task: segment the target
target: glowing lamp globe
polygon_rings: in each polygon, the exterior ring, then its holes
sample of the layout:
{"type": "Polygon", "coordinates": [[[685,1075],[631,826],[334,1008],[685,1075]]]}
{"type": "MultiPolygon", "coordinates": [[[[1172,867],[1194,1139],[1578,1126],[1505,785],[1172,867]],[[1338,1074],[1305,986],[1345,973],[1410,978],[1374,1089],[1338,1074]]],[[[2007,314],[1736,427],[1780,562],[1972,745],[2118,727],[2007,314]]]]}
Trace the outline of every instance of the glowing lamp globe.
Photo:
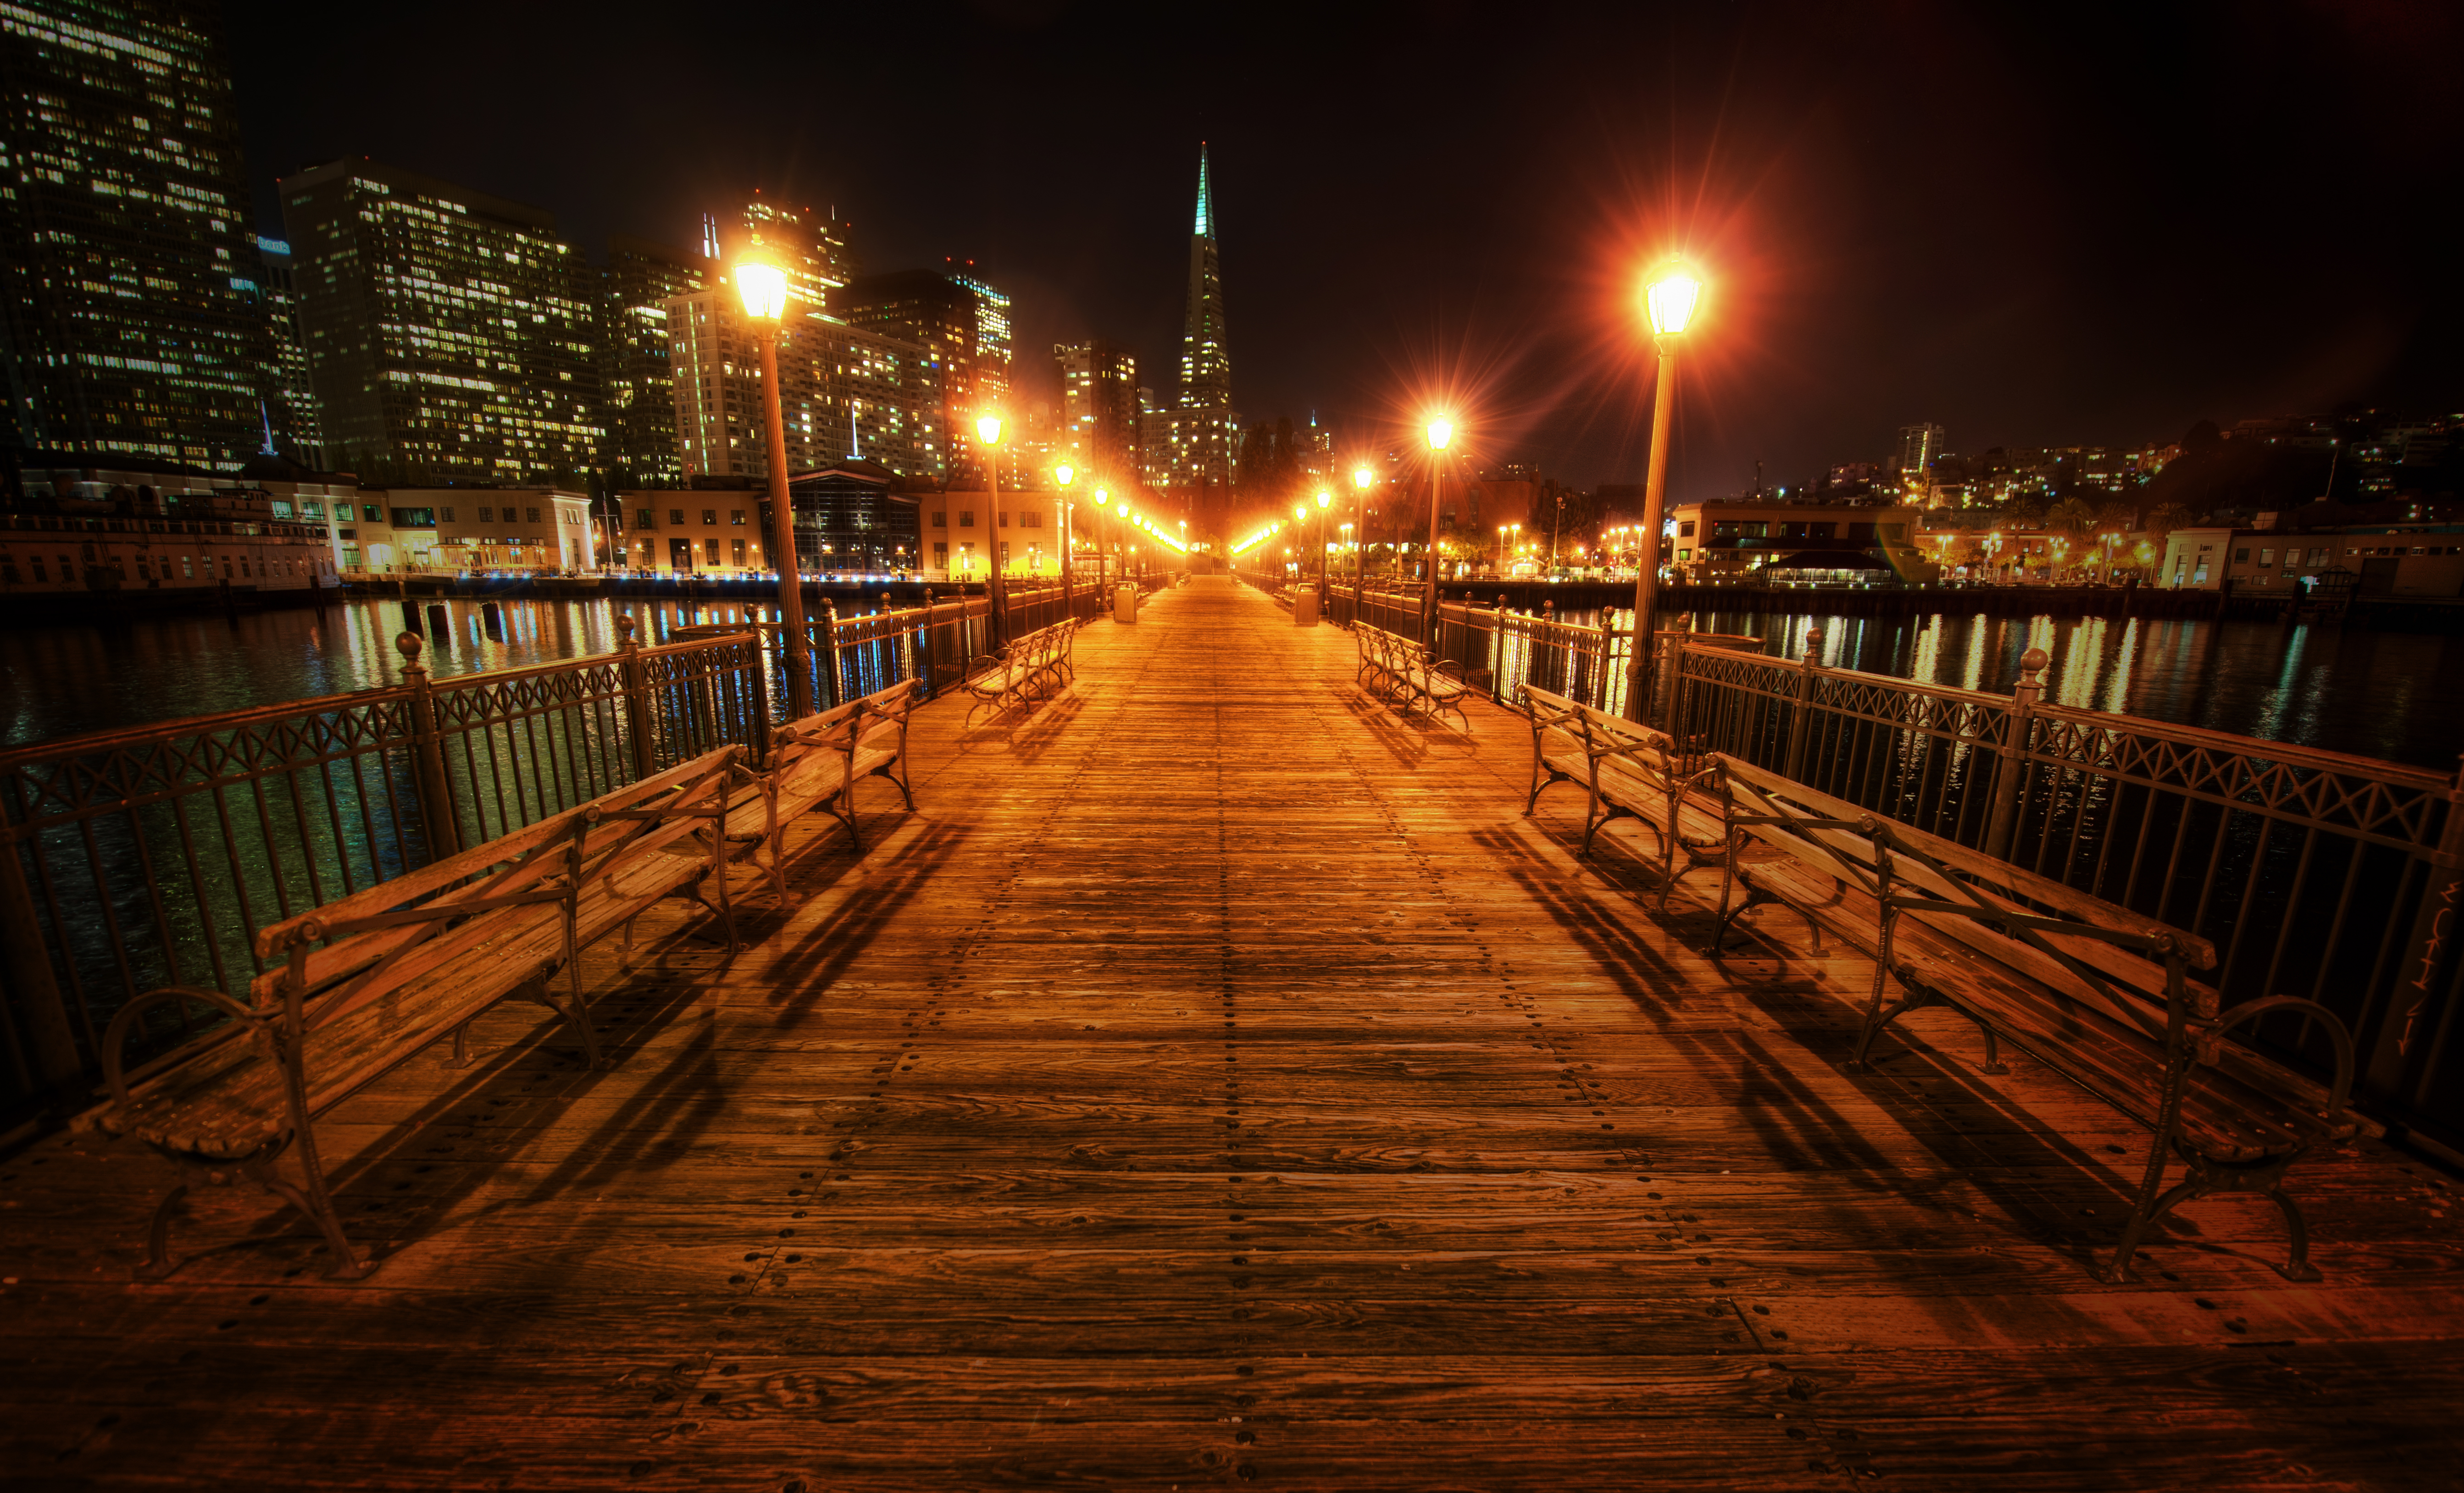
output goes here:
{"type": "Polygon", "coordinates": [[[1356,488],[1365,490],[1374,483],[1374,473],[1370,468],[1364,465],[1355,470],[1353,476],[1356,488]]]}
{"type": "Polygon", "coordinates": [[[1055,469],[1054,474],[1057,484],[1064,488],[1069,486],[1075,475],[1074,468],[1065,461],[1055,469]]]}
{"type": "Polygon", "coordinates": [[[767,250],[757,244],[737,260],[733,270],[747,317],[760,322],[777,322],[783,317],[788,296],[788,283],[785,269],[767,250]]]}
{"type": "Polygon", "coordinates": [[[1446,449],[1454,432],[1454,426],[1450,420],[1441,417],[1430,422],[1426,428],[1426,437],[1431,450],[1442,450],[1446,449]]]}
{"type": "Polygon", "coordinates": [[[1107,490],[1098,489],[1094,495],[1094,500],[1100,508],[1109,504],[1109,494],[1107,490]]]}
{"type": "Polygon", "coordinates": [[[1326,491],[1320,491],[1314,495],[1318,507],[1322,511],[1328,508],[1332,500],[1330,493],[1326,491]]]}
{"type": "Polygon", "coordinates": [[[1681,263],[1671,263],[1657,270],[1648,277],[1644,292],[1645,310],[1654,333],[1661,336],[1678,336],[1685,331],[1696,312],[1704,286],[1688,267],[1681,263]]]}
{"type": "Polygon", "coordinates": [[[997,446],[1001,438],[1002,419],[997,414],[985,414],[977,419],[977,431],[981,442],[988,447],[997,446]]]}

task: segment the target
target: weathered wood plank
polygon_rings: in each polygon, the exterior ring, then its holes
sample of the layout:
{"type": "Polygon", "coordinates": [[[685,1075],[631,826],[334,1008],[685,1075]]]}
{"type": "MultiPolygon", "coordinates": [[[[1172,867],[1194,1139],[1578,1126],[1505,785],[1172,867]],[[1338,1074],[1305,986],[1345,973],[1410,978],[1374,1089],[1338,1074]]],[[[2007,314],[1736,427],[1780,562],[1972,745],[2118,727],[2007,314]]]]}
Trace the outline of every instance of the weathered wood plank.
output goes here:
{"type": "Polygon", "coordinates": [[[1685,877],[1659,916],[1656,845],[1624,823],[1580,861],[1581,798],[1554,792],[1526,820],[1529,731],[1475,702],[1469,727],[1402,725],[1353,691],[1351,643],[1220,585],[1158,598],[1137,625],[1081,635],[1078,684],[1036,713],[965,725],[956,700],[918,709],[910,731],[916,814],[883,784],[858,786],[862,857],[826,815],[786,828],[787,899],[737,883],[747,951],[731,965],[681,907],[646,915],[632,969],[596,949],[581,964],[613,1068],[589,1075],[526,1010],[483,1019],[468,1070],[431,1049],[337,1109],[322,1139],[351,1227],[387,1252],[367,1282],[324,1283],[315,1233],[258,1196],[199,1194],[180,1241],[208,1250],[165,1284],[129,1282],[163,1165],[132,1144],[60,1139],[0,1164],[0,1467],[32,1487],[903,1487],[1067,1482],[1161,1488],[1251,1482],[1330,1488],[1919,1487],[2449,1487],[2457,1480],[2464,1234],[2452,1183],[2365,1140],[2296,1174],[2327,1284],[2280,1281],[2280,1222],[2264,1199],[2202,1200],[2150,1248],[2145,1285],[2102,1287],[2080,1265],[2120,1225],[2145,1132],[2030,1060],[1988,1078],[1966,1022],[1921,1012],[1874,1075],[1841,1072],[1872,965],[1793,947],[1783,917],[1764,948],[1708,958],[1710,878],[1685,877]]]}

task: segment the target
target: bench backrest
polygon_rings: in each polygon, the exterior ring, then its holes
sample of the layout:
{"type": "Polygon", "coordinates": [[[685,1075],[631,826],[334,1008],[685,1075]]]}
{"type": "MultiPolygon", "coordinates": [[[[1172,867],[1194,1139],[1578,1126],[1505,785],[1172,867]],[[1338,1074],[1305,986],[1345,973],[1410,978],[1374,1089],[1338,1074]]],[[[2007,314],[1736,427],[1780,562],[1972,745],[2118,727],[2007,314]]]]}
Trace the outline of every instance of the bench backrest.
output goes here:
{"type": "Polygon", "coordinates": [[[557,902],[567,919],[582,889],[640,856],[657,853],[702,829],[707,819],[723,814],[731,780],[744,777],[741,747],[728,745],[454,856],[259,930],[254,946],[260,959],[285,959],[251,981],[251,999],[261,1007],[282,1000],[319,999],[313,1026],[337,1019],[455,959],[492,935],[494,916],[537,915],[529,910],[557,902]]]}
{"type": "Polygon", "coordinates": [[[1418,642],[1363,623],[1355,627],[1360,647],[1376,668],[1401,676],[1416,668],[1426,669],[1426,648],[1418,642]]]}
{"type": "Polygon", "coordinates": [[[858,710],[858,723],[855,728],[854,751],[882,750],[903,757],[909,719],[921,697],[920,682],[911,679],[886,687],[850,703],[858,710]]]}
{"type": "Polygon", "coordinates": [[[2215,990],[2189,979],[2185,971],[2212,969],[2216,954],[2208,940],[1722,754],[1714,754],[1730,823],[1820,872],[1858,887],[1877,899],[1889,915],[1913,919],[2128,1027],[2161,1038],[2177,1000],[2187,1003],[2188,1015],[2212,1021],[2218,1008],[2215,990]]]}
{"type": "Polygon", "coordinates": [[[1528,683],[1517,687],[1517,700],[1534,734],[1536,745],[1546,752],[1553,739],[1566,750],[1579,752],[1600,768],[1622,773],[1667,793],[1683,792],[1688,783],[1675,741],[1663,733],[1528,683]]]}

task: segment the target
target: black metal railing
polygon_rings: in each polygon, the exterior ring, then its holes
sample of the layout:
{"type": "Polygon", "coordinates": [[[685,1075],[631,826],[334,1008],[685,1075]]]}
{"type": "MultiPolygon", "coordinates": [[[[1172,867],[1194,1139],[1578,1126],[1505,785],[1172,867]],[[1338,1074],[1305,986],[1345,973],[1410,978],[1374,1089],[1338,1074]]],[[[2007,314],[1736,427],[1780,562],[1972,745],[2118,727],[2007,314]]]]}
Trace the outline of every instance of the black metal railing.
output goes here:
{"type": "MultiPolygon", "coordinates": [[[[2453,775],[2109,713],[2043,704],[2045,654],[2032,648],[2009,695],[1821,666],[1819,628],[1798,661],[1678,642],[1667,653],[1677,696],[1659,718],[1690,753],[1731,754],[1870,810],[1946,837],[2212,940],[2220,954],[2215,978],[2228,1007],[2273,995],[2301,996],[2333,1009],[2351,1027],[2365,1059],[2365,1089],[2380,1118],[2451,1137],[2464,1136],[2464,1086],[2442,1081],[2464,973],[2454,943],[2464,897],[2464,771],[2453,775]]],[[[2316,1067],[2329,1061],[2324,1034],[2299,1017],[2264,1018],[2258,1040],[2316,1067]]]]}
{"type": "MultiPolygon", "coordinates": [[[[165,984],[209,984],[237,996],[259,970],[251,947],[256,929],[521,827],[724,744],[744,745],[759,762],[790,697],[776,621],[748,620],[676,629],[669,643],[644,646],[624,615],[616,652],[508,670],[432,678],[419,638],[405,634],[402,682],[352,693],[55,740],[0,754],[0,975],[7,994],[0,1109],[71,1087],[98,1072],[97,1037],[126,1000],[165,984]]],[[[811,697],[819,709],[912,678],[936,693],[990,647],[988,602],[969,597],[839,620],[828,604],[809,626],[811,697]]],[[[156,1041],[184,1036],[204,1017],[166,1003],[156,1041]]]]}

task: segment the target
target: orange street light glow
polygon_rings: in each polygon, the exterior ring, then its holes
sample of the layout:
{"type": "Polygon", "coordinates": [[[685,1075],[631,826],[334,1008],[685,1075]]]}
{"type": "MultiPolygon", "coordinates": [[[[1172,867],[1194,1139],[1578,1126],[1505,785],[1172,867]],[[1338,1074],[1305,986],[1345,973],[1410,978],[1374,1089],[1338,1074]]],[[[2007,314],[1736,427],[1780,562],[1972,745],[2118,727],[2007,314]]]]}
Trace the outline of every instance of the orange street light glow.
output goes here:
{"type": "Polygon", "coordinates": [[[1654,333],[1661,336],[1677,336],[1684,333],[1696,311],[1704,288],[1703,283],[1683,261],[1673,261],[1655,270],[1648,278],[1644,293],[1645,309],[1654,333]]]}

